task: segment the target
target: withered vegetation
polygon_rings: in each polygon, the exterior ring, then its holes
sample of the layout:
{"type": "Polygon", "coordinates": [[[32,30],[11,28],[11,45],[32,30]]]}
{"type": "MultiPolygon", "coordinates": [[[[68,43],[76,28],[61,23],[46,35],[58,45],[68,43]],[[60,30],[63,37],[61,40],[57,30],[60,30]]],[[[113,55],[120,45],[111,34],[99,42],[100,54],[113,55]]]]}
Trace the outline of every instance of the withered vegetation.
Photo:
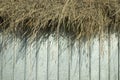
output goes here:
{"type": "Polygon", "coordinates": [[[49,35],[53,33],[58,34],[63,34],[67,36],[68,35],[73,38],[76,39],[78,39],[84,36],[88,37],[98,35],[102,33],[106,33],[107,30],[108,32],[108,28],[110,28],[114,31],[119,31],[120,27],[119,25],[120,23],[120,4],[119,0],[2,0],[4,1],[0,1],[0,33],[8,34],[12,34],[17,37],[22,39],[23,38],[28,37],[26,38],[33,37],[35,38],[37,35],[39,38],[44,35],[44,36],[48,37],[49,35]]]}

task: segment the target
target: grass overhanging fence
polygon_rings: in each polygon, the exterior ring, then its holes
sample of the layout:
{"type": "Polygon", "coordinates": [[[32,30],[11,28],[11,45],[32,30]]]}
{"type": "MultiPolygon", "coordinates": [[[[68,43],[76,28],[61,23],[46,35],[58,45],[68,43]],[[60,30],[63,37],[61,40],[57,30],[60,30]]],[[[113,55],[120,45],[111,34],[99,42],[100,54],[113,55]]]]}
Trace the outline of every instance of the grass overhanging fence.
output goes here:
{"type": "Polygon", "coordinates": [[[67,36],[69,36],[74,39],[79,39],[84,36],[87,37],[95,36],[100,34],[102,33],[106,33],[107,29],[110,28],[114,31],[119,31],[120,29],[120,4],[119,0],[1,0],[0,3],[0,33],[8,34],[12,34],[17,37],[22,39],[26,37],[28,38],[33,37],[35,38],[37,34],[38,38],[39,38],[44,35],[46,37],[53,33],[58,33],[62,35],[63,34],[67,36]]]}

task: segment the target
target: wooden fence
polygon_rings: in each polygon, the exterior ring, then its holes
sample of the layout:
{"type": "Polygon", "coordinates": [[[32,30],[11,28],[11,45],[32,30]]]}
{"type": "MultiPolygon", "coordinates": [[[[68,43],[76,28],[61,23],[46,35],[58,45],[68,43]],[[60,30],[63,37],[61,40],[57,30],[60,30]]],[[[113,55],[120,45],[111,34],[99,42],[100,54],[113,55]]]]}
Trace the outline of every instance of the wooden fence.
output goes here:
{"type": "Polygon", "coordinates": [[[6,36],[0,35],[0,80],[120,80],[120,40],[118,34],[113,33],[106,37],[105,36],[92,38],[88,41],[82,40],[78,40],[73,43],[73,41],[64,37],[59,37],[59,40],[56,40],[52,35],[46,40],[40,41],[42,40],[32,42],[32,44],[31,45],[30,39],[26,41],[27,40],[21,40],[17,38],[11,38],[11,36],[6,36]]]}

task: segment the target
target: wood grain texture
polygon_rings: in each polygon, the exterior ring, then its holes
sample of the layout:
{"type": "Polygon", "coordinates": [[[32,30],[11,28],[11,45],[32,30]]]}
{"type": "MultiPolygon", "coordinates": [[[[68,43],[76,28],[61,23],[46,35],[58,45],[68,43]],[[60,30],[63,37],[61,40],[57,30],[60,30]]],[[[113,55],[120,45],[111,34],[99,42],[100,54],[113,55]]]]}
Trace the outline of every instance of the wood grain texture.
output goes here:
{"type": "Polygon", "coordinates": [[[58,55],[57,42],[55,39],[56,38],[51,35],[48,40],[48,50],[47,48],[48,52],[47,50],[48,58],[48,80],[57,80],[58,72],[57,73],[58,69],[58,55]]]}
{"type": "Polygon", "coordinates": [[[4,41],[2,47],[4,51],[3,52],[3,60],[2,64],[3,62],[2,76],[3,80],[14,80],[14,69],[13,65],[14,59],[13,61],[14,57],[14,45],[15,45],[13,37],[12,39],[11,36],[7,35],[9,36],[4,36],[3,39],[4,41]]]}
{"type": "Polygon", "coordinates": [[[25,64],[25,57],[24,57],[26,53],[25,52],[25,48],[24,44],[25,46],[24,41],[20,41],[19,39],[15,39],[15,49],[14,53],[15,51],[14,56],[14,80],[24,80],[24,76],[25,72],[24,68],[25,64]]]}
{"type": "Polygon", "coordinates": [[[110,48],[110,79],[113,80],[118,80],[118,36],[117,38],[116,34],[112,34],[110,37],[110,45],[111,43],[110,48]]]}
{"type": "Polygon", "coordinates": [[[48,40],[44,41],[42,39],[38,41],[37,44],[37,59],[38,57],[37,62],[37,80],[47,80],[47,76],[48,78],[47,73],[48,72],[47,65],[47,44],[48,40]],[[41,43],[41,41],[42,41],[42,42],[41,43]]]}
{"type": "Polygon", "coordinates": [[[69,47],[67,39],[66,39],[63,37],[58,38],[60,39],[59,42],[59,47],[60,45],[59,50],[60,51],[59,58],[59,80],[68,80],[69,76],[69,72],[68,74],[69,70],[69,56],[68,58],[69,54],[69,50],[68,47],[69,47]]]}
{"type": "Polygon", "coordinates": [[[76,42],[75,43],[70,46],[72,46],[70,50],[71,50],[72,54],[71,52],[71,57],[70,62],[71,60],[70,67],[70,80],[79,80],[79,43],[78,45],[79,42],[78,41],[76,42]]]}
{"type": "Polygon", "coordinates": [[[81,49],[81,75],[80,79],[83,80],[89,80],[89,51],[88,42],[83,42],[81,49]]]}
{"type": "Polygon", "coordinates": [[[118,31],[118,80],[120,80],[120,31],[118,31]]]}
{"type": "Polygon", "coordinates": [[[26,50],[27,48],[26,55],[26,80],[36,80],[36,42],[35,41],[31,43],[31,42],[29,39],[27,42],[27,46],[26,50]]]}
{"type": "MultiPolygon", "coordinates": [[[[118,74],[117,72],[118,76],[118,80],[120,80],[120,26],[117,30],[117,35],[116,33],[118,41],[117,47],[118,45],[118,62],[117,60],[118,64],[118,74]]],[[[116,23],[118,20],[117,21],[118,18],[118,13],[116,16],[116,23]]],[[[115,1],[120,3],[120,1],[119,0],[115,0],[115,1]]],[[[115,26],[117,26],[116,24],[115,26]]],[[[117,3],[117,5],[118,5],[118,4],[117,3]]],[[[116,10],[117,12],[117,9],[116,10]]]]}
{"type": "Polygon", "coordinates": [[[2,71],[3,63],[2,65],[3,60],[2,53],[2,34],[0,34],[0,80],[2,80],[2,71]]]}
{"type": "Polygon", "coordinates": [[[91,44],[91,80],[99,80],[99,38],[98,37],[92,40],[93,42],[91,44]]]}
{"type": "Polygon", "coordinates": [[[65,37],[59,37],[59,41],[55,39],[57,38],[52,35],[47,39],[42,39],[42,38],[38,41],[31,42],[32,39],[25,40],[20,40],[16,38],[9,38],[12,36],[1,36],[0,41],[0,48],[1,46],[0,55],[0,80],[110,80],[119,80],[120,74],[120,47],[120,38],[114,34],[110,33],[109,37],[107,36],[100,37],[96,37],[92,39],[89,41],[82,40],[74,42],[70,39],[65,37]]]}
{"type": "Polygon", "coordinates": [[[109,74],[108,70],[108,66],[109,68],[108,63],[108,38],[104,37],[100,39],[100,49],[99,47],[100,51],[100,56],[99,54],[100,58],[100,80],[108,80],[108,72],[109,74]]]}

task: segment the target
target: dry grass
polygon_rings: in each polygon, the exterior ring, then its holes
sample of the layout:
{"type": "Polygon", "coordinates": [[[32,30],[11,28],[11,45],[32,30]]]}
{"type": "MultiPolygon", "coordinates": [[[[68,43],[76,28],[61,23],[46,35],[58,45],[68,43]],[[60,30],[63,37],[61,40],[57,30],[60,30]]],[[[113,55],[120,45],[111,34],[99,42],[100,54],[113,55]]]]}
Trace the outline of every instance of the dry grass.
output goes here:
{"type": "Polygon", "coordinates": [[[63,32],[64,34],[72,36],[74,38],[80,39],[82,36],[90,36],[98,34],[101,34],[101,32],[106,32],[108,27],[110,27],[115,30],[115,29],[118,30],[120,22],[120,2],[113,0],[115,1],[105,0],[32,0],[2,0],[4,1],[0,1],[0,31],[8,34],[9,33],[13,34],[17,37],[23,38],[26,37],[37,37],[34,35],[39,35],[39,36],[43,35],[47,35],[48,37],[48,34],[56,32],[56,33],[61,32],[59,33],[63,32]]]}

